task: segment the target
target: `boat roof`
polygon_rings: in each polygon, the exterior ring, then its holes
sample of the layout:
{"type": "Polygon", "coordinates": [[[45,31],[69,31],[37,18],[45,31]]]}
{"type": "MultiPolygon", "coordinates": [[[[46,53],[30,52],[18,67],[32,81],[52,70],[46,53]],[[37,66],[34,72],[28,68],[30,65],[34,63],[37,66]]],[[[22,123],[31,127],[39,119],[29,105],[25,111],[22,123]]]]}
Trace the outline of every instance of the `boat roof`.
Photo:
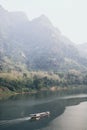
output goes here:
{"type": "Polygon", "coordinates": [[[43,114],[47,113],[51,113],[48,111],[39,113],[30,114],[30,116],[31,116],[43,114]]]}

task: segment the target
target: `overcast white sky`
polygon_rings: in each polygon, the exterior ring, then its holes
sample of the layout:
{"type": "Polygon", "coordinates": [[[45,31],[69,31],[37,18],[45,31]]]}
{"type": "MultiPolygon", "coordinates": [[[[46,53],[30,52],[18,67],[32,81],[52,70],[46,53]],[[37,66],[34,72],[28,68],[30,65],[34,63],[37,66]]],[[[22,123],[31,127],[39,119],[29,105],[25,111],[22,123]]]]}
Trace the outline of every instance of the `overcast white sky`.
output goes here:
{"type": "Polygon", "coordinates": [[[87,42],[87,0],[0,0],[0,5],[1,5],[6,9],[10,11],[24,11],[28,16],[30,20],[33,18],[40,16],[41,14],[45,14],[50,19],[52,23],[60,29],[62,33],[72,40],[73,42],[78,43],[82,43],[87,42]]]}

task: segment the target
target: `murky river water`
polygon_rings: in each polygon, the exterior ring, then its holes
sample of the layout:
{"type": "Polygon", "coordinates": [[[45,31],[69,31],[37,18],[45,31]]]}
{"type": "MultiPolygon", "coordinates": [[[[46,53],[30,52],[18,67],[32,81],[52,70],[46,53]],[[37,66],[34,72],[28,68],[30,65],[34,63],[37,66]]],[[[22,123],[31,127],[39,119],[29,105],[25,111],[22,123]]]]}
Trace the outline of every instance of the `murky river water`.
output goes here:
{"type": "Polygon", "coordinates": [[[0,130],[87,130],[87,94],[85,93],[81,93],[77,94],[77,93],[64,92],[58,93],[60,92],[42,92],[44,93],[39,93],[31,95],[18,95],[10,97],[7,99],[0,101],[0,130]],[[31,121],[29,115],[33,113],[43,112],[44,111],[50,111],[51,113],[49,117],[46,117],[41,119],[37,121],[31,121]]]}

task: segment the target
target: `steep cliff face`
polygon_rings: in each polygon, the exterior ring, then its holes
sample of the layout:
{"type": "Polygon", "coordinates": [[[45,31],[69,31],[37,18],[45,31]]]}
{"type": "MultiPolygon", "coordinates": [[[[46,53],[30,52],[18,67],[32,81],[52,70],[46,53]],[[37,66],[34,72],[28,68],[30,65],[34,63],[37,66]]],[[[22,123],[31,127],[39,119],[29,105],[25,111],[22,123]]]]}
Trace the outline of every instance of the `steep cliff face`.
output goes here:
{"type": "Polygon", "coordinates": [[[1,70],[6,69],[6,70],[11,69],[16,69],[21,71],[21,70],[25,68],[28,69],[40,70],[51,71],[49,70],[56,71],[66,71],[70,69],[82,69],[80,70],[86,69],[86,66],[87,64],[83,62],[81,62],[85,60],[86,59],[82,59],[79,55],[78,50],[75,46],[76,45],[69,40],[69,39],[62,35],[62,34],[59,29],[54,27],[50,21],[46,16],[42,15],[38,18],[36,18],[31,21],[29,21],[26,15],[22,12],[9,12],[1,7],[0,5],[0,66],[1,70]]]}

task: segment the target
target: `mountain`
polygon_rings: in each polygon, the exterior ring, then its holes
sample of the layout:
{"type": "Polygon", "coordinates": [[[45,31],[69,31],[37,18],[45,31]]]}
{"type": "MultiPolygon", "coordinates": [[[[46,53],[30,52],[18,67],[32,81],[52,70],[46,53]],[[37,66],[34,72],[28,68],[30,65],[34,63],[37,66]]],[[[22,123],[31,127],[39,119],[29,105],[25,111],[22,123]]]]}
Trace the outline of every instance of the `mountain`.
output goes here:
{"type": "MultiPolygon", "coordinates": [[[[38,69],[38,68],[42,70],[59,70],[64,68],[64,64],[67,62],[67,58],[71,63],[71,58],[73,62],[73,60],[77,60],[78,54],[77,50],[76,49],[73,45],[71,41],[64,37],[58,29],[53,26],[46,16],[43,15],[38,18],[35,19],[30,22],[30,29],[28,30],[31,30],[29,40],[28,48],[31,48],[31,50],[29,50],[28,57],[29,61],[31,61],[30,63],[28,62],[29,65],[32,66],[33,69],[38,69]],[[32,56],[32,60],[31,58],[32,56]]],[[[70,62],[66,63],[69,64],[69,63],[70,62]]],[[[74,62],[73,63],[74,65],[74,62]]]]}
{"type": "Polygon", "coordinates": [[[78,44],[77,47],[78,50],[80,55],[81,55],[81,56],[86,58],[87,52],[87,43],[81,43],[83,44],[78,44]]]}
{"type": "Polygon", "coordinates": [[[63,36],[61,32],[58,28],[54,27],[52,23],[50,21],[45,15],[41,15],[40,17],[36,18],[31,21],[29,21],[25,13],[21,12],[9,12],[6,10],[1,6],[0,7],[0,67],[1,71],[7,71],[14,70],[21,71],[25,69],[30,70],[35,70],[54,71],[66,71],[72,69],[82,70],[86,70],[87,69],[86,67],[87,63],[84,64],[85,59],[80,56],[78,50],[73,42],[70,41],[67,37],[63,36]]]}

